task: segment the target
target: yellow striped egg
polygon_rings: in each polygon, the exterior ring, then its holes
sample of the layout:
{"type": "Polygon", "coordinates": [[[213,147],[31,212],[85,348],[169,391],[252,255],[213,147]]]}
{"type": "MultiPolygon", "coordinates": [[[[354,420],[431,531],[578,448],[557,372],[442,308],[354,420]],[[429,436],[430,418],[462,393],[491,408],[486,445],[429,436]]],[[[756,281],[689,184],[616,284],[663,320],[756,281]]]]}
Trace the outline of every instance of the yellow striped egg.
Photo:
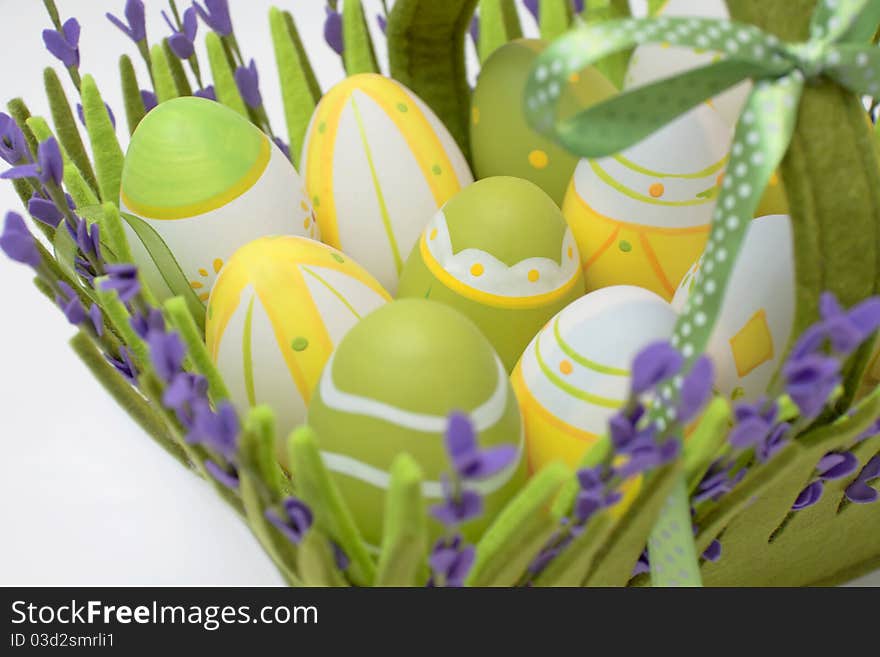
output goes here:
{"type": "MultiPolygon", "coordinates": [[[[243,412],[257,404],[269,404],[276,413],[279,439],[285,439],[290,431],[305,420],[308,405],[322,369],[339,341],[361,318],[390,300],[389,295],[369,273],[347,256],[319,242],[300,237],[267,237],[256,240],[238,250],[223,269],[209,299],[206,332],[207,347],[223,376],[238,409],[243,412]]],[[[283,449],[279,449],[279,460],[286,461],[283,449]]]]}
{"type": "MultiPolygon", "coordinates": [[[[790,218],[784,214],[757,218],[751,222],[729,280],[720,312],[706,351],[713,361],[716,372],[716,388],[731,399],[755,400],[765,392],[780,364],[792,332],[795,309],[795,267],[793,237],[790,218]]],[[[671,304],[680,312],[689,303],[698,308],[703,299],[691,294],[696,274],[711,276],[719,262],[731,257],[723,243],[715,246],[697,262],[682,282],[671,304]]],[[[698,313],[694,319],[701,321],[698,313]]]]}
{"type": "Polygon", "coordinates": [[[412,92],[396,81],[376,74],[361,74],[350,77],[329,91],[317,107],[308,131],[301,162],[301,167],[325,242],[353,256],[393,294],[403,265],[424,227],[439,208],[461,189],[473,181],[467,162],[450,134],[433,112],[412,92]]]}
{"type": "Polygon", "coordinates": [[[217,274],[226,260],[241,246],[254,239],[267,235],[282,234],[319,238],[319,231],[301,179],[288,159],[266,135],[237,113],[216,102],[194,97],[185,97],[163,103],[147,114],[133,135],[124,161],[120,198],[122,210],[134,216],[137,232],[126,224],[134,258],[151,289],[162,298],[172,295],[162,275],[142,243],[146,232],[154,242],[160,238],[174,256],[191,285],[202,300],[206,301],[217,274]]]}
{"type": "Polygon", "coordinates": [[[524,420],[529,467],[534,473],[550,461],[561,460],[575,468],[586,451],[607,429],[608,421],[626,401],[629,388],[631,363],[640,350],[652,342],[670,338],[677,316],[668,302],[649,291],[634,286],[615,286],[593,292],[582,297],[557,314],[529,345],[512,374],[512,381],[524,420]]]}
{"type": "Polygon", "coordinates": [[[563,206],[563,212],[578,244],[588,291],[612,285],[636,285],[650,290],[669,300],[686,272],[703,251],[722,180],[731,138],[731,130],[709,106],[700,105],[622,153],[604,158],[580,160],[563,206]]]}

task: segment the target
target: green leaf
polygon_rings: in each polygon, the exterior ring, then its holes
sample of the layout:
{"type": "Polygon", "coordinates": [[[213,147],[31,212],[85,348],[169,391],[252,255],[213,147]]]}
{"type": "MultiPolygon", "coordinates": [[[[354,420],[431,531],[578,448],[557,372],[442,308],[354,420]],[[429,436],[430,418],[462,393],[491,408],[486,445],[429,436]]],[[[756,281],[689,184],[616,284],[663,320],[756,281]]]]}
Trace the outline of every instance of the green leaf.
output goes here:
{"type": "Polygon", "coordinates": [[[294,25],[291,33],[285,12],[273,7],[270,11],[270,25],[281,88],[291,153],[295,166],[298,166],[309,122],[320,97],[320,93],[316,96],[312,85],[313,73],[304,53],[294,25]]]}
{"type": "Polygon", "coordinates": [[[145,115],[146,111],[140,91],[140,88],[132,61],[127,55],[121,55],[119,62],[119,66],[122,90],[127,122],[130,134],[133,134],[136,128],[145,115]]]}
{"type": "Polygon", "coordinates": [[[129,264],[134,262],[126,234],[124,230],[119,210],[115,203],[106,202],[102,206],[102,211],[100,215],[102,236],[106,240],[116,257],[116,262],[129,264]]]}
{"type": "Polygon", "coordinates": [[[152,45],[151,52],[151,57],[155,92],[159,103],[166,102],[180,96],[178,89],[173,76],[169,59],[165,49],[161,43],[152,45]]]}
{"type": "Polygon", "coordinates": [[[529,565],[559,527],[560,517],[553,513],[554,502],[564,484],[572,478],[571,470],[557,461],[545,466],[501,512],[480,540],[476,549],[476,560],[466,582],[468,586],[512,586],[519,582],[526,572],[529,565]]]}
{"type": "Polygon", "coordinates": [[[36,156],[38,145],[37,140],[27,125],[27,120],[32,116],[27,106],[21,98],[14,98],[8,102],[7,106],[9,113],[23,133],[32,155],[36,156]]]}
{"type": "Polygon", "coordinates": [[[375,579],[375,567],[351,514],[325,466],[318,450],[315,433],[310,427],[304,426],[294,431],[289,440],[289,459],[291,472],[299,495],[315,514],[316,525],[341,547],[350,560],[349,575],[355,584],[369,587],[375,579]]]}
{"type": "Polygon", "coordinates": [[[401,454],[392,463],[390,484],[385,508],[383,537],[375,584],[380,587],[399,586],[418,586],[425,583],[427,576],[426,556],[428,549],[427,519],[422,491],[423,474],[415,460],[407,454],[401,454]]]}
{"type": "Polygon", "coordinates": [[[292,15],[289,11],[283,11],[283,16],[292,40],[296,48],[299,60],[303,68],[313,98],[317,101],[322,97],[322,91],[312,66],[307,52],[303,44],[292,15]]]}
{"type": "Polygon", "coordinates": [[[95,165],[101,200],[118,203],[124,157],[106,107],[92,75],[85,75],[82,80],[82,101],[85,120],[95,161],[95,165]]]}
{"type": "Polygon", "coordinates": [[[172,323],[178,331],[187,346],[187,353],[193,364],[195,369],[207,379],[211,396],[214,401],[229,399],[229,392],[206,347],[203,335],[196,323],[184,299],[180,297],[175,297],[165,302],[164,307],[172,323]]]}
{"type": "Polygon", "coordinates": [[[715,397],[710,403],[700,419],[696,428],[685,444],[684,451],[684,469],[689,491],[694,490],[724,445],[731,424],[732,416],[729,403],[723,397],[715,397]]]}
{"type": "Polygon", "coordinates": [[[343,5],[342,15],[343,23],[343,39],[345,46],[343,53],[343,59],[346,71],[349,76],[364,73],[376,73],[381,72],[376,59],[371,36],[367,24],[361,0],[346,0],[343,5]]]}
{"type": "Polygon", "coordinates": [[[79,131],[79,127],[60,80],[54,69],[47,67],[44,71],[44,85],[55,129],[58,135],[58,141],[94,193],[98,193],[99,189],[91,161],[87,153],[79,131]]]}
{"type": "Polygon", "coordinates": [[[158,233],[147,223],[141,219],[128,213],[121,213],[122,219],[127,222],[140,240],[156,266],[166,284],[173,294],[184,299],[191,314],[203,333],[206,316],[205,307],[192,288],[170,249],[158,233]]]}
{"type": "Polygon", "coordinates": [[[570,0],[540,0],[539,9],[539,26],[542,39],[549,41],[554,40],[566,32],[571,24],[572,16],[572,11],[570,0]]]}
{"type": "Polygon", "coordinates": [[[100,202],[97,196],[91,187],[82,176],[80,171],[71,161],[64,164],[64,183],[66,190],[70,195],[77,207],[81,207],[95,205],[100,202]]]}
{"type": "Polygon", "coordinates": [[[181,61],[172,51],[167,38],[162,40],[162,45],[166,61],[177,91],[177,96],[191,96],[193,91],[181,61]]]}
{"type": "Polygon", "coordinates": [[[240,94],[234,79],[234,73],[227,58],[221,38],[214,31],[207,33],[205,41],[216,94],[218,101],[250,120],[248,110],[240,94]]]}
{"type": "Polygon", "coordinates": [[[515,1],[511,0],[480,0],[479,7],[480,27],[478,48],[481,63],[485,62],[493,52],[508,42],[522,37],[522,29],[520,24],[515,1]]]}

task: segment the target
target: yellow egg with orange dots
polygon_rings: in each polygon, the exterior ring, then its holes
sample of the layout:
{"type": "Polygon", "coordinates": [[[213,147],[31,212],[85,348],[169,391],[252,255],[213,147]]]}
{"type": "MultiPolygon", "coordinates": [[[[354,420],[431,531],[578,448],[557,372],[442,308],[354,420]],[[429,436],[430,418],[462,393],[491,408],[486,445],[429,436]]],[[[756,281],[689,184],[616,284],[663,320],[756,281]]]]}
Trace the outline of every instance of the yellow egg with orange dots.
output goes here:
{"type": "MultiPolygon", "coordinates": [[[[235,406],[243,413],[255,405],[269,404],[276,413],[278,435],[282,445],[289,432],[305,420],[307,408],[322,370],[337,344],[359,320],[391,299],[388,293],[363,267],[335,249],[310,239],[288,236],[261,238],[238,249],[221,272],[210,296],[207,311],[206,338],[208,350],[224,378],[235,406]]],[[[286,462],[284,450],[279,448],[279,460],[286,462]]]]}

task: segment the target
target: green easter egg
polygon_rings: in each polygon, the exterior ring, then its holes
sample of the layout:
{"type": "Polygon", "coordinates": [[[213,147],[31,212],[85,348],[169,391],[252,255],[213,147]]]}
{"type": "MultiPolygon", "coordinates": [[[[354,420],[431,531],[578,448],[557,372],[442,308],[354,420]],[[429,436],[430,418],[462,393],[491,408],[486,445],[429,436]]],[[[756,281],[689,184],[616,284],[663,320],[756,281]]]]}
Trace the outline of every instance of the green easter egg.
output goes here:
{"type": "MultiPolygon", "coordinates": [[[[316,431],[322,455],[368,544],[380,545],[385,501],[393,461],[400,453],[409,453],[420,465],[425,476],[424,493],[429,506],[442,500],[441,479],[452,467],[445,450],[444,433],[449,412],[467,412],[478,429],[478,443],[485,448],[508,443],[519,447],[518,458],[509,468],[486,480],[473,484],[484,496],[485,514],[463,526],[464,534],[474,541],[509,499],[520,489],[526,476],[519,409],[506,373],[490,344],[470,321],[445,305],[423,300],[400,300],[373,311],[347,333],[325,367],[308,411],[308,422],[316,431]]],[[[442,528],[432,520],[433,533],[438,536],[442,528]]]]}
{"type": "MultiPolygon", "coordinates": [[[[579,159],[561,147],[533,130],[527,123],[523,110],[523,103],[525,84],[537,57],[547,46],[546,41],[521,39],[509,43],[496,50],[485,63],[477,83],[472,103],[471,140],[475,174],[479,178],[508,175],[524,178],[538,184],[560,207],[579,159]]],[[[562,92],[560,112],[564,117],[616,94],[616,88],[597,70],[592,67],[573,75],[568,85],[562,92]]]]}
{"type": "Polygon", "coordinates": [[[473,321],[483,332],[497,351],[508,371],[512,370],[527,345],[550,318],[584,293],[584,282],[576,242],[560,211],[548,195],[531,182],[514,177],[495,177],[480,181],[462,191],[445,205],[429,223],[406,263],[400,279],[399,297],[427,298],[453,306],[473,321]]]}

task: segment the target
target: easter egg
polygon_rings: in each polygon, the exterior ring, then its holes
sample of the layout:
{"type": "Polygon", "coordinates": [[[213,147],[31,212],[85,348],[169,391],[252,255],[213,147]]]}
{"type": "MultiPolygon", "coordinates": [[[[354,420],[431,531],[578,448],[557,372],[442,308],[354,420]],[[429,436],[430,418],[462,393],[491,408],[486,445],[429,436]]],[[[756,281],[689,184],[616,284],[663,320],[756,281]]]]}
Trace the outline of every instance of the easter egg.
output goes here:
{"type": "Polygon", "coordinates": [[[613,285],[638,285],[670,300],[686,271],[700,255],[706,243],[731,140],[731,132],[715,111],[705,105],[700,105],[618,155],[595,159],[583,159],[578,165],[563,206],[563,212],[579,245],[587,291],[613,285]]]}
{"type": "Polygon", "coordinates": [[[321,372],[333,350],[356,323],[390,299],[389,295],[369,273],[347,256],[317,241],[291,236],[259,238],[236,251],[221,272],[211,294],[207,310],[206,339],[208,350],[224,378],[236,407],[243,413],[257,404],[267,404],[275,410],[279,440],[279,460],[286,464],[285,441],[290,432],[305,421],[307,408],[321,372]]]}
{"type": "MultiPolygon", "coordinates": [[[[424,474],[423,493],[429,505],[443,500],[442,479],[453,468],[445,449],[444,435],[448,415],[455,410],[469,414],[482,449],[509,443],[519,447],[516,458],[507,468],[485,480],[470,484],[484,496],[484,515],[464,525],[465,536],[477,537],[503,506],[520,488],[525,478],[520,412],[507,375],[493,348],[473,323],[452,308],[425,299],[396,300],[366,317],[347,334],[327,363],[308,412],[308,423],[315,429],[322,455],[367,542],[377,547],[381,537],[383,512],[392,462],[399,454],[408,453],[418,462],[424,474]]],[[[435,535],[441,527],[432,522],[435,535]]]]}
{"type": "MultiPolygon", "coordinates": [[[[706,351],[713,361],[716,371],[716,386],[721,393],[732,399],[754,400],[764,393],[780,365],[792,332],[795,308],[795,271],[792,229],[789,217],[784,215],[759,217],[751,222],[729,281],[720,312],[706,351]]],[[[719,258],[730,257],[723,245],[714,245],[694,266],[683,281],[672,302],[679,312],[689,304],[700,304],[700,297],[690,295],[697,272],[701,270],[704,275],[711,275],[719,258]]]]}
{"type": "Polygon", "coordinates": [[[513,177],[494,177],[477,182],[461,192],[444,206],[429,223],[409,258],[401,278],[399,296],[426,298],[451,305],[469,317],[483,332],[498,352],[508,371],[512,369],[527,344],[549,318],[584,293],[577,244],[560,211],[550,198],[533,183],[513,177]]]}
{"type": "Polygon", "coordinates": [[[360,74],[348,78],[327,93],[317,107],[308,130],[301,162],[301,167],[325,242],[349,254],[364,265],[392,294],[396,292],[399,274],[408,255],[424,227],[439,207],[473,180],[467,162],[450,134],[433,112],[412,92],[396,81],[376,74],[360,74]]]}
{"type": "MultiPolygon", "coordinates": [[[[479,179],[495,176],[514,176],[533,182],[546,192],[558,206],[562,204],[568,184],[577,164],[577,158],[556,143],[534,131],[526,121],[523,111],[523,100],[526,82],[537,57],[548,45],[542,40],[520,39],[509,43],[496,50],[484,64],[477,82],[472,102],[471,146],[475,173],[479,179]]],[[[560,98],[559,112],[563,119],[579,110],[612,96],[617,90],[596,68],[590,67],[573,75],[560,98]]]]}
{"type": "MultiPolygon", "coordinates": [[[[720,61],[723,55],[703,48],[691,48],[671,45],[667,43],[652,43],[637,47],[632,54],[624,83],[624,89],[628,90],[645,85],[720,61]]],[[[729,20],[729,14],[724,0],[668,0],[655,14],[658,18],[695,17],[729,20]]],[[[744,107],[751,89],[751,82],[743,82],[717,96],[709,102],[729,125],[735,125],[744,107]]]]}
{"type": "MultiPolygon", "coordinates": [[[[206,302],[214,281],[225,261],[241,246],[264,235],[295,235],[318,238],[319,231],[301,180],[291,163],[266,135],[237,113],[219,103],[196,97],[183,97],[161,104],[145,116],[132,136],[123,167],[120,200],[122,210],[142,220],[141,229],[154,233],[164,241],[200,298],[206,302]]],[[[135,232],[126,224],[134,259],[154,293],[164,298],[171,294],[161,274],[135,232]]]]}
{"type": "Polygon", "coordinates": [[[529,345],[512,374],[512,380],[524,420],[529,470],[536,471],[552,460],[561,460],[573,467],[577,466],[587,449],[608,430],[607,422],[626,402],[629,390],[631,364],[636,355],[650,343],[670,338],[678,316],[669,303],[652,292],[634,286],[614,286],[592,292],[580,298],[554,317],[529,345]]]}

